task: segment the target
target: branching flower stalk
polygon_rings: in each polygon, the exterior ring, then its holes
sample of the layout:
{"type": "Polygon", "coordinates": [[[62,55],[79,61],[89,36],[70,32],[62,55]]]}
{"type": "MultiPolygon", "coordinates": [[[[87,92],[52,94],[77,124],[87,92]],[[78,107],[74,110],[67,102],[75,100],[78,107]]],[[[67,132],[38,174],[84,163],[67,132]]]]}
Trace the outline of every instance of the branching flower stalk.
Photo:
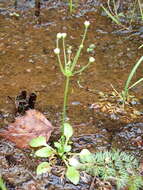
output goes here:
{"type": "Polygon", "coordinates": [[[66,113],[67,104],[68,94],[69,88],[70,78],[76,74],[83,72],[91,63],[95,61],[96,60],[92,57],[90,57],[88,62],[87,65],[84,66],[79,69],[80,70],[75,71],[75,67],[79,58],[81,54],[81,52],[84,46],[84,42],[86,37],[88,28],[90,24],[90,22],[89,21],[85,21],[84,24],[85,28],[82,40],[80,45],[78,49],[74,58],[72,59],[71,55],[72,53],[72,48],[71,46],[66,49],[65,40],[65,39],[67,36],[67,34],[65,33],[58,33],[57,36],[56,45],[56,49],[54,49],[55,54],[57,55],[58,61],[62,74],[66,77],[66,81],[64,93],[63,114],[62,112],[62,133],[63,131],[63,125],[66,121],[67,116],[66,113]],[[64,65],[62,62],[60,56],[60,51],[61,53],[59,46],[59,41],[62,40],[62,44],[64,59],[64,65]]]}

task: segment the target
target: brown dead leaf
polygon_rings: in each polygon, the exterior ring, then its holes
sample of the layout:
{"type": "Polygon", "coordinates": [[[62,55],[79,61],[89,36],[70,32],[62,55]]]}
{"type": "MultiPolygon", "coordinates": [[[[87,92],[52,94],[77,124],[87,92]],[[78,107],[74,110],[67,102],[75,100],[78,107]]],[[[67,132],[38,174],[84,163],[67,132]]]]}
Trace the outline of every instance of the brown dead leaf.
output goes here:
{"type": "Polygon", "coordinates": [[[7,129],[0,131],[0,136],[3,137],[8,140],[15,143],[15,145],[19,148],[27,148],[29,147],[28,143],[34,138],[40,136],[45,136],[47,140],[48,141],[51,135],[52,130],[53,132],[53,127],[52,125],[41,112],[40,112],[33,109],[26,111],[26,112],[24,116],[20,116],[16,118],[15,122],[8,125],[7,129]]]}

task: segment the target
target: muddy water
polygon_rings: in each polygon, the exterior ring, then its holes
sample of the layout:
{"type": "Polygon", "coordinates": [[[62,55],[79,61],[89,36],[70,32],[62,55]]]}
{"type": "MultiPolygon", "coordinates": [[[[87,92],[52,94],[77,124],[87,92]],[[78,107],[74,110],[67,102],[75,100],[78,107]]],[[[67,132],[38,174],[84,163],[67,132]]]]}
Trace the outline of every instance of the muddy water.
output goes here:
{"type": "MultiPolygon", "coordinates": [[[[89,148],[93,151],[114,148],[120,148],[131,151],[138,156],[142,155],[142,147],[137,142],[136,138],[141,137],[142,139],[143,129],[142,116],[132,121],[132,124],[111,118],[109,114],[96,112],[89,107],[98,100],[98,91],[110,93],[112,91],[111,84],[120,92],[123,88],[125,82],[132,67],[142,54],[142,50],[137,48],[143,43],[141,32],[134,36],[139,27],[131,32],[123,30],[113,24],[107,17],[103,16],[100,7],[99,9],[100,2],[96,1],[81,1],[78,7],[72,16],[69,13],[67,3],[63,1],[43,1],[41,11],[40,18],[34,17],[34,6],[33,1],[19,1],[17,9],[15,11],[12,1],[0,1],[0,84],[1,90],[0,97],[1,125],[6,125],[13,117],[15,106],[8,98],[8,96],[15,98],[18,93],[22,90],[26,90],[29,92],[36,92],[38,99],[36,104],[36,108],[44,113],[51,122],[59,129],[60,116],[62,108],[64,84],[64,78],[61,74],[53,50],[55,48],[56,34],[59,32],[65,32],[68,34],[67,43],[73,46],[74,50],[76,50],[80,42],[84,27],[83,24],[85,20],[89,20],[91,24],[85,44],[85,48],[82,53],[79,62],[79,66],[85,65],[90,55],[94,56],[96,60],[83,74],[72,78],[70,89],[68,116],[75,130],[74,145],[75,150],[79,150],[83,148],[89,148]],[[89,55],[86,49],[91,44],[96,44],[95,52],[89,55]],[[16,11],[19,15],[19,17],[10,15],[16,11]]],[[[15,156],[7,159],[3,157],[6,145],[1,142],[2,160],[1,165],[6,169],[1,172],[5,174],[5,178],[10,184],[11,189],[37,189],[33,183],[40,184],[42,190],[50,187],[45,183],[46,177],[45,175],[42,182],[34,176],[31,181],[31,168],[27,167],[29,163],[17,165],[14,166],[7,162],[12,159],[17,160],[18,156],[25,160],[25,155],[17,149],[13,150],[12,145],[8,146],[7,154],[10,155],[15,151],[15,156]],[[26,166],[27,170],[27,175],[24,179],[22,171],[26,166]],[[7,171],[15,174],[13,178],[5,173],[7,171]],[[20,183],[17,179],[17,174],[19,177],[20,183]],[[17,173],[18,169],[20,173],[17,173]]],[[[81,186],[75,187],[67,184],[65,188],[59,185],[50,188],[65,189],[82,189],[81,186]]],[[[142,98],[142,84],[138,87],[134,89],[134,93],[138,98],[142,98]]],[[[142,75],[142,66],[141,66],[134,80],[139,79],[142,75]]],[[[51,181],[49,184],[59,183],[55,176],[53,181],[51,175],[51,181]]],[[[138,106],[142,109],[142,104],[138,106]]],[[[83,187],[85,189],[86,183],[83,187]]]]}

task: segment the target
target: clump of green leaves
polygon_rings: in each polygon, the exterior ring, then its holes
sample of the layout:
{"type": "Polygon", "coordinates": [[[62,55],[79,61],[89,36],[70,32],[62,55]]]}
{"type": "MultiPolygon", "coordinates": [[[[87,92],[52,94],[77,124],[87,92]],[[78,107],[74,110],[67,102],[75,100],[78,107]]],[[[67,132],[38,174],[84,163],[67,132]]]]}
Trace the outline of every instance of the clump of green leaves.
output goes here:
{"type": "MultiPolygon", "coordinates": [[[[79,181],[79,172],[74,167],[70,166],[68,160],[70,153],[71,150],[70,139],[73,134],[73,130],[71,125],[68,123],[64,123],[63,134],[59,140],[60,141],[54,142],[54,148],[48,145],[46,141],[46,138],[42,136],[40,136],[31,140],[32,141],[28,144],[32,147],[35,148],[41,147],[34,153],[34,156],[44,158],[48,158],[49,160],[54,157],[60,157],[67,167],[66,176],[72,183],[77,184],[79,181]]],[[[36,171],[37,175],[47,172],[50,172],[52,167],[52,162],[48,161],[44,162],[41,162],[37,167],[36,171]]]]}
{"type": "Polygon", "coordinates": [[[85,171],[89,174],[98,177],[102,180],[107,181],[113,181],[117,184],[117,189],[122,189],[123,187],[127,187],[131,190],[137,190],[142,187],[143,187],[143,179],[138,170],[139,170],[139,163],[135,157],[124,152],[116,151],[110,151],[98,152],[94,154],[90,153],[87,149],[83,149],[78,155],[72,157],[69,161],[70,165],[74,167],[78,170],[85,171]]]}
{"type": "Polygon", "coordinates": [[[56,155],[63,159],[64,162],[66,160],[66,156],[65,154],[71,151],[70,138],[73,134],[73,130],[71,125],[68,123],[64,123],[64,129],[63,134],[58,142],[54,142],[54,148],[53,148],[47,144],[46,139],[45,137],[41,136],[38,137],[31,140],[29,144],[32,148],[43,147],[39,149],[33,154],[38,157],[43,157],[48,158],[54,155],[56,155]]]}

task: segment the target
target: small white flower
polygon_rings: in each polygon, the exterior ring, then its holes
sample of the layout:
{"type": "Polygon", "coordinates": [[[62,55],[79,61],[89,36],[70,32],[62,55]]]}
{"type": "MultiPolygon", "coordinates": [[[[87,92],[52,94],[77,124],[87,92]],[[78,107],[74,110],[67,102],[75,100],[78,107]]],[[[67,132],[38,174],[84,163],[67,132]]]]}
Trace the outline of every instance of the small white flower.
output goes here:
{"type": "Polygon", "coordinates": [[[66,38],[67,34],[68,33],[62,33],[62,37],[65,38],[66,38]]]}
{"type": "Polygon", "coordinates": [[[54,51],[55,54],[59,54],[60,53],[60,49],[59,48],[55,48],[54,51]]]}
{"type": "Polygon", "coordinates": [[[85,21],[84,23],[85,27],[87,27],[91,24],[90,23],[89,21],[85,21]]]}
{"type": "Polygon", "coordinates": [[[94,57],[90,57],[89,60],[90,63],[92,63],[96,60],[95,59],[94,57]]]}
{"type": "Polygon", "coordinates": [[[62,33],[57,33],[57,38],[60,39],[62,38],[62,33]]]}
{"type": "Polygon", "coordinates": [[[72,52],[72,51],[69,47],[67,50],[68,55],[69,54],[73,53],[72,52]]]}
{"type": "Polygon", "coordinates": [[[77,168],[80,166],[80,162],[76,159],[78,158],[73,157],[69,159],[69,164],[74,167],[77,168]]]}
{"type": "Polygon", "coordinates": [[[83,44],[82,44],[78,47],[83,48],[83,44]]]}

